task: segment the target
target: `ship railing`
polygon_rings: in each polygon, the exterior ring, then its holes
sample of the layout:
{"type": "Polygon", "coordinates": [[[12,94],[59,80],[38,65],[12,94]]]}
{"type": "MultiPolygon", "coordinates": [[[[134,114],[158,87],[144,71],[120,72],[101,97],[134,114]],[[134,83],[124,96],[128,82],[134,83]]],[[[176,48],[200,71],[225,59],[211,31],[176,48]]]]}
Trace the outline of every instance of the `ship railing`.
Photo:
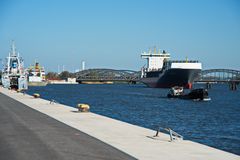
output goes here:
{"type": "Polygon", "coordinates": [[[125,81],[132,80],[138,80],[139,78],[139,76],[135,75],[137,76],[79,76],[78,79],[83,80],[101,80],[99,81],[103,80],[102,81],[108,80],[112,81],[110,80],[117,80],[115,81],[120,80],[127,80],[125,81]]]}
{"type": "Polygon", "coordinates": [[[159,69],[154,68],[150,69],[148,68],[144,68],[142,69],[141,78],[145,78],[146,76],[147,71],[148,72],[152,72],[163,71],[163,68],[157,68],[159,69]]]}
{"type": "Polygon", "coordinates": [[[152,69],[148,68],[144,68],[143,70],[144,72],[157,71],[161,71],[163,69],[161,68],[150,68],[152,69]]]}
{"type": "Polygon", "coordinates": [[[195,60],[172,60],[168,62],[172,63],[199,63],[199,61],[195,60]]]}

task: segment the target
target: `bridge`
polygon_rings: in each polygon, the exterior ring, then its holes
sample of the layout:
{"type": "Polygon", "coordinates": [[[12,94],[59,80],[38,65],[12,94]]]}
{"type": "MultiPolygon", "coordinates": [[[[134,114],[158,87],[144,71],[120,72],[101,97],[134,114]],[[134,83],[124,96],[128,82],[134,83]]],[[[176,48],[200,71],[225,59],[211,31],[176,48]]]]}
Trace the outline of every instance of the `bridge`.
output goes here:
{"type": "Polygon", "coordinates": [[[203,70],[200,75],[200,77],[195,81],[200,82],[240,82],[240,71],[236,70],[228,69],[211,69],[207,70],[203,70]]]}
{"type": "MultiPolygon", "coordinates": [[[[89,69],[87,70],[81,71],[77,73],[76,74],[77,78],[77,82],[81,83],[86,81],[91,82],[104,82],[108,81],[115,82],[126,82],[135,84],[135,83],[140,81],[140,77],[141,73],[140,71],[124,70],[103,69],[89,69]]],[[[209,83],[220,83],[218,82],[225,83],[229,83],[233,89],[237,87],[235,86],[240,83],[240,71],[236,70],[228,69],[209,69],[207,70],[203,70],[199,76],[195,81],[196,82],[209,83]]]]}
{"type": "Polygon", "coordinates": [[[84,82],[104,82],[108,81],[115,82],[122,82],[135,83],[140,80],[140,73],[139,71],[125,70],[104,69],[87,69],[89,70],[84,70],[77,73],[76,74],[77,78],[77,82],[81,83],[84,82]]]}
{"type": "Polygon", "coordinates": [[[211,88],[211,83],[228,83],[229,85],[229,89],[232,90],[236,90],[237,88],[237,86],[240,82],[240,71],[236,70],[228,69],[210,69],[208,70],[203,70],[200,75],[198,79],[194,82],[201,82],[206,83],[206,88],[211,88]]]}

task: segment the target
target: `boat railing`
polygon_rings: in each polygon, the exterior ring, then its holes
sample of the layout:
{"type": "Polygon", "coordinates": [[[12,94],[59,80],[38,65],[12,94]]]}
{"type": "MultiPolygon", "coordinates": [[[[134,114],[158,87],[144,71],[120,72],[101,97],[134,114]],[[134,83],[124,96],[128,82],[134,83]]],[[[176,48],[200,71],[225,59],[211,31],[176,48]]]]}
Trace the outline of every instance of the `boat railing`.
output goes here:
{"type": "Polygon", "coordinates": [[[199,63],[199,61],[195,60],[172,60],[168,62],[172,63],[199,63]]]}
{"type": "Polygon", "coordinates": [[[148,68],[142,68],[141,71],[141,78],[142,78],[146,77],[147,72],[155,72],[162,71],[162,67],[161,69],[151,68],[152,69],[148,68]]]}
{"type": "Polygon", "coordinates": [[[163,70],[161,69],[163,68],[143,68],[143,71],[146,72],[159,71],[163,70]]]}

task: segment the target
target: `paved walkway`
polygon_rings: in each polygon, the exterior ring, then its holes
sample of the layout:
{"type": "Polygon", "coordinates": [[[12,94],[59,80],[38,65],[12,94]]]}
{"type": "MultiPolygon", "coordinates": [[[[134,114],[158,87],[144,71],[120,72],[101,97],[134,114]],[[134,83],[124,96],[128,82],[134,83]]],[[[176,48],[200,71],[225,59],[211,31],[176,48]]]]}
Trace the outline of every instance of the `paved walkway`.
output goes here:
{"type": "Polygon", "coordinates": [[[80,160],[107,159],[112,160],[135,159],[118,150],[80,131],[66,125],[48,116],[30,108],[0,93],[0,160],[69,160],[73,160],[82,159],[80,160]]]}
{"type": "MultiPolygon", "coordinates": [[[[0,88],[0,92],[1,92],[32,108],[41,112],[55,119],[102,141],[113,146],[126,153],[138,159],[155,160],[163,159],[172,160],[177,160],[181,159],[188,160],[204,160],[208,159],[213,160],[240,160],[240,156],[223,151],[197,143],[191,141],[185,140],[181,140],[174,142],[169,142],[169,135],[159,133],[159,137],[153,137],[155,131],[123,122],[99,115],[92,113],[77,113],[75,108],[70,107],[65,105],[57,104],[50,104],[49,101],[41,99],[35,99],[31,96],[18,93],[6,89],[0,88]]],[[[54,135],[48,140],[54,139],[54,135]]],[[[88,139],[86,139],[86,144],[88,143],[88,139]]],[[[27,121],[33,121],[32,119],[27,121]]],[[[38,136],[41,136],[41,132],[38,136]]]]}

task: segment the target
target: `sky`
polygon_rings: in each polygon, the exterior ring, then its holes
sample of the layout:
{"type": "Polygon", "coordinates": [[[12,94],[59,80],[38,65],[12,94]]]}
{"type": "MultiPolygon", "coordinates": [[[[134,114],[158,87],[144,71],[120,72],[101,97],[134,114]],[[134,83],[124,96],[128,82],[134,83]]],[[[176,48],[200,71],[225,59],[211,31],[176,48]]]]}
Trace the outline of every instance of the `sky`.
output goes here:
{"type": "Polygon", "coordinates": [[[199,60],[203,65],[203,69],[220,68],[226,68],[240,70],[240,0],[127,0],[39,0],[0,0],[0,58],[3,60],[8,54],[10,50],[11,41],[14,40],[18,51],[24,59],[25,67],[37,61],[44,66],[47,71],[58,71],[58,66],[71,72],[77,69],[81,68],[81,62],[85,60],[86,68],[104,68],[138,70],[147,62],[140,57],[141,52],[146,51],[155,46],[170,53],[172,60],[182,60],[187,58],[193,60],[199,60]]]}

